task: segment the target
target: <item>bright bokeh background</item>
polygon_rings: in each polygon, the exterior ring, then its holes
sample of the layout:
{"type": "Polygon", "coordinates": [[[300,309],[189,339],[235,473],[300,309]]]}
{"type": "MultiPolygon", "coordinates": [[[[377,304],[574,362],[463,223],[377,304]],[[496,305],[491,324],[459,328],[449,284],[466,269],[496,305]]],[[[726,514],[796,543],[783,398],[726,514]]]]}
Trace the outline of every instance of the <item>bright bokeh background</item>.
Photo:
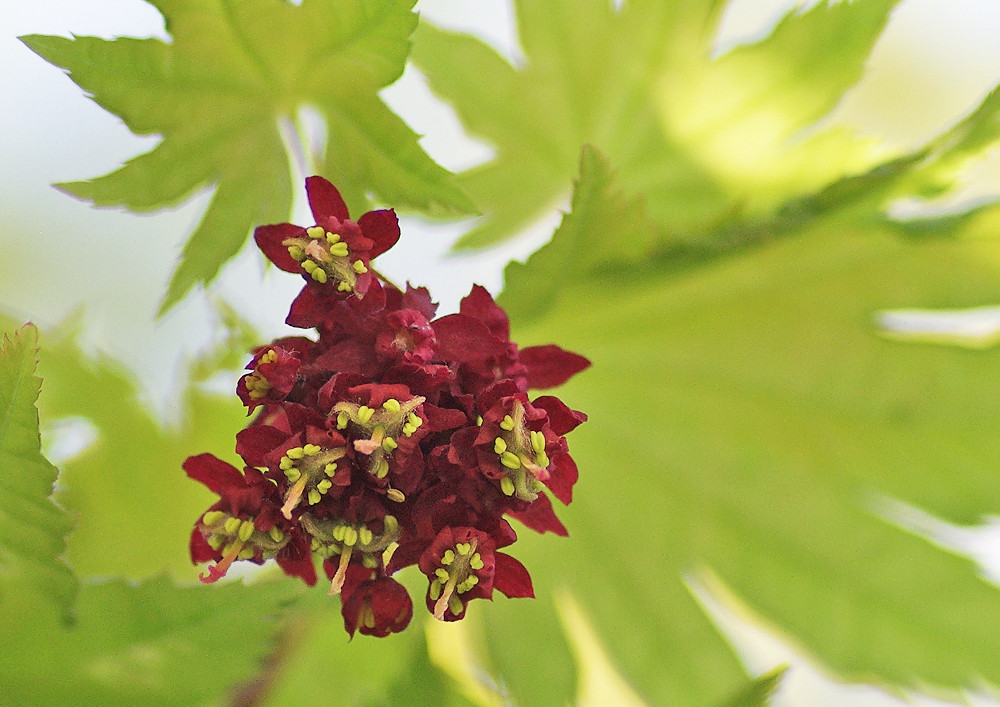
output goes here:
{"type": "MultiPolygon", "coordinates": [[[[141,0],[0,0],[0,235],[0,307],[49,328],[81,311],[81,340],[86,348],[105,352],[133,368],[149,398],[168,422],[174,413],[170,394],[184,360],[213,339],[213,298],[222,298],[257,326],[265,338],[280,335],[287,306],[300,281],[266,269],[255,250],[247,248],[224,271],[209,295],[199,291],[158,321],[154,317],[183,243],[198,221],[209,196],[203,193],[174,209],[145,216],[93,208],[51,189],[51,182],[83,179],[106,173],[155,144],[156,137],[136,138],[116,119],[87,99],[65,76],[26,49],[15,37],[25,34],[166,36],[159,13],[141,0]]],[[[866,77],[830,117],[899,146],[916,146],[963,115],[1000,79],[1000,4],[987,0],[904,0],[893,14],[889,28],[873,54],[866,77]]],[[[405,216],[401,244],[380,261],[380,268],[394,281],[428,285],[446,311],[453,310],[474,281],[499,291],[503,264],[513,258],[522,259],[549,235],[561,216],[556,209],[520,239],[488,252],[454,257],[447,251],[469,222],[436,224],[405,216]]],[[[756,626],[730,601],[705,590],[702,600],[757,673],[784,662],[792,663],[777,705],[900,705],[899,698],[867,687],[834,685],[787,641],[756,626]]],[[[386,90],[385,99],[424,136],[424,148],[448,169],[460,170],[490,158],[490,147],[464,136],[450,109],[435,101],[417,73],[409,70],[400,82],[386,90]]],[[[438,25],[479,33],[515,62],[520,60],[510,6],[503,0],[419,0],[418,11],[438,25]]],[[[719,50],[764,35],[790,4],[785,0],[733,0],[719,37],[719,50]]],[[[1000,192],[1000,160],[985,160],[956,197],[960,203],[1000,192]]],[[[985,536],[955,538],[954,544],[969,546],[985,536]]],[[[296,216],[306,212],[301,193],[296,216]]],[[[923,698],[913,698],[917,705],[935,704],[923,698]]]]}

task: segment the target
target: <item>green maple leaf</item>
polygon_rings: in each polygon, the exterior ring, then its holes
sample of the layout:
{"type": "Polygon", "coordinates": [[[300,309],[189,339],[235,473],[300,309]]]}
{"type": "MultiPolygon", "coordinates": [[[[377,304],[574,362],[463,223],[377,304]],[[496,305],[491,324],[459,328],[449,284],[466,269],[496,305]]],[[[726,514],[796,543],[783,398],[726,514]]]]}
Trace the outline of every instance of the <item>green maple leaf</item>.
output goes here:
{"type": "MultiPolygon", "coordinates": [[[[231,372],[234,387],[248,350],[257,342],[253,332],[230,312],[223,312],[220,328],[225,332],[217,346],[190,363],[192,383],[177,391],[180,421],[168,425],[143,399],[133,375],[121,363],[102,355],[95,357],[83,353],[76,344],[73,326],[46,333],[41,366],[46,388],[39,405],[43,421],[55,431],[62,422],[81,423],[93,433],[93,439],[80,452],[61,463],[62,472],[55,498],[73,516],[73,530],[66,544],[66,557],[80,578],[118,576],[139,580],[167,572],[179,579],[193,580],[197,575],[188,552],[189,533],[195,519],[213,502],[213,493],[186,478],[181,466],[186,457],[208,449],[235,463],[241,463],[229,444],[220,448],[219,440],[231,440],[246,423],[245,411],[234,393],[209,392],[198,385],[223,370],[231,372]]],[[[0,314],[0,324],[8,323],[0,314]]]]}
{"type": "Polygon", "coordinates": [[[65,550],[65,537],[72,524],[68,515],[50,499],[59,471],[41,455],[36,404],[42,381],[35,375],[38,333],[34,326],[26,325],[15,333],[12,340],[5,334],[0,345],[0,472],[2,476],[0,487],[0,603],[3,613],[22,610],[17,607],[29,593],[43,596],[66,614],[78,589],[76,579],[61,557],[65,550]]]}
{"type": "Polygon", "coordinates": [[[17,646],[0,665],[0,678],[4,685],[4,699],[11,704],[37,705],[130,704],[186,707],[190,705],[229,703],[238,689],[254,696],[254,684],[280,625],[275,620],[282,606],[294,596],[294,584],[277,583],[243,586],[235,582],[212,588],[174,586],[168,579],[161,577],[136,585],[119,580],[84,585],[75,609],[76,621],[68,627],[35,612],[23,611],[5,617],[5,640],[9,646],[17,646]]]}
{"type": "Polygon", "coordinates": [[[306,0],[298,7],[282,0],[211,1],[149,0],[163,15],[173,43],[156,39],[28,36],[21,40],[46,60],[61,67],[101,106],[120,117],[135,134],[159,134],[164,138],[156,148],[102,178],[58,185],[65,191],[100,206],[123,206],[134,211],[161,209],[187,199],[200,189],[214,186],[214,194],[201,223],[189,239],[161,309],[170,308],[195,284],[210,282],[222,264],[237,252],[254,226],[288,220],[291,205],[290,169],[278,122],[295,117],[302,106],[313,106],[322,115],[327,133],[326,158],[317,169],[338,186],[357,215],[368,205],[368,193],[392,205],[426,210],[467,212],[473,209],[467,197],[453,185],[449,173],[435,163],[419,148],[416,135],[379,99],[377,91],[396,80],[402,72],[416,18],[410,10],[416,0],[306,0]]]}
{"type": "Polygon", "coordinates": [[[842,95],[860,77],[866,59],[896,0],[862,0],[831,5],[822,1],[808,11],[786,17],[767,40],[713,57],[714,32],[725,2],[664,3],[657,0],[630,0],[617,11],[605,0],[515,1],[525,64],[516,69],[479,40],[421,25],[416,32],[413,61],[428,77],[432,90],[452,104],[468,130],[496,146],[496,159],[459,175],[459,181],[487,217],[457,245],[477,248],[509,237],[563,197],[575,169],[581,143],[596,145],[621,171],[621,186],[628,195],[644,194],[650,214],[666,233],[701,239],[713,223],[736,214],[766,215],[796,194],[807,194],[843,174],[863,172],[887,155],[875,145],[834,126],[802,133],[833,108],[842,95]]]}
{"type": "MultiPolygon", "coordinates": [[[[1000,491],[995,472],[1000,446],[991,430],[1000,406],[992,392],[1000,382],[1000,351],[905,345],[879,336],[873,313],[891,307],[968,307],[993,301],[1000,269],[1000,244],[995,236],[1000,207],[990,203],[948,223],[947,238],[929,237],[941,224],[893,222],[879,208],[889,195],[953,163],[947,150],[931,163],[910,158],[828,186],[734,242],[722,226],[710,242],[730,244],[727,249],[672,248],[645,262],[593,250],[610,232],[642,243],[657,226],[637,201],[625,197],[606,158],[586,148],[571,213],[549,243],[524,264],[509,265],[503,302],[524,345],[554,341],[591,357],[594,366],[568,383],[559,396],[591,417],[569,440],[582,475],[573,504],[560,513],[573,536],[554,552],[549,540],[523,534],[518,547],[543,603],[567,585],[581,601],[626,677],[657,704],[719,705],[745,683],[742,667],[685,588],[685,578],[707,571],[746,604],[845,677],[917,688],[932,685],[958,690],[982,680],[1000,684],[999,591],[979,576],[972,562],[893,525],[890,498],[958,524],[974,524],[1000,509],[1000,491]],[[563,283],[560,296],[543,307],[536,301],[553,277],[563,283]]],[[[496,664],[523,704],[561,703],[571,691],[567,652],[544,609],[532,605],[512,616],[502,608],[486,609],[496,664]],[[518,661],[525,653],[537,662],[529,674],[518,661]]],[[[986,130],[994,113],[984,107],[958,130],[964,135],[986,130]]]]}

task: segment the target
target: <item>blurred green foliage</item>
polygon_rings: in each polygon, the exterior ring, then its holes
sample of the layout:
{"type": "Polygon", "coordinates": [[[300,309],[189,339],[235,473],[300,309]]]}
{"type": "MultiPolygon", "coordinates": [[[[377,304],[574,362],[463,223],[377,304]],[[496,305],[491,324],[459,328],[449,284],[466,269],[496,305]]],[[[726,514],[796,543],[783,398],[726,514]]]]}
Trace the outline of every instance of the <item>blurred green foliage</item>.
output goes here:
{"type": "MultiPolygon", "coordinates": [[[[420,25],[411,58],[472,133],[494,144],[496,157],[453,179],[421,151],[412,132],[381,103],[376,91],[400,76],[416,19],[409,0],[247,0],[229,15],[221,3],[159,1],[173,41],[25,38],[138,133],[162,133],[161,146],[108,176],[63,187],[94,202],[145,210],[172,204],[206,183],[218,188],[205,219],[189,242],[166,302],[211,279],[256,223],[285,219],[291,198],[277,118],[312,104],[327,118],[326,173],[359,209],[375,198],[440,214],[478,209],[485,215],[459,244],[467,248],[503,242],[572,188],[571,210],[549,242],[525,262],[508,265],[503,298],[521,345],[556,343],[589,356],[594,365],[559,393],[591,418],[570,440],[581,474],[572,506],[558,510],[572,537],[522,535],[515,552],[532,573],[538,599],[476,606],[481,656],[448,655],[449,634],[411,630],[386,640],[346,639],[335,600],[268,576],[248,585],[193,589],[186,544],[192,522],[210,498],[179,469],[186,455],[207,450],[226,457],[245,418],[235,396],[209,393],[200,384],[239,366],[255,335],[233,315],[225,318],[223,344],[188,366],[192,384],[176,391],[182,421],[171,428],[139,402],[135,383],[120,364],[80,353],[71,328],[42,336],[42,423],[84,418],[96,432],[95,442],[64,463],[52,505],[54,470],[37,451],[33,329],[21,330],[0,361],[0,413],[17,424],[0,427],[6,490],[0,494],[0,607],[14,651],[0,674],[19,704],[62,704],[75,694],[103,703],[372,704],[567,704],[580,694],[581,636],[565,629],[554,606],[570,595],[614,668],[650,705],[765,705],[780,673],[752,678],[694,598],[688,579],[707,574],[846,678],[917,689],[1000,684],[999,595],[970,562],[890,523],[888,501],[900,501],[955,523],[971,525],[998,511],[997,352],[907,344],[880,338],[872,314],[889,307],[960,308],[995,302],[1000,269],[999,210],[991,201],[945,217],[898,221],[886,213],[895,199],[945,195],[1000,138],[1000,92],[991,93],[968,117],[912,152],[899,152],[822,119],[858,79],[895,0],[824,3],[786,17],[761,41],[713,54],[723,2],[630,0],[617,10],[604,0],[515,1],[524,63],[515,67],[478,39],[420,25]]],[[[418,596],[420,577],[404,577],[418,596]]]]}

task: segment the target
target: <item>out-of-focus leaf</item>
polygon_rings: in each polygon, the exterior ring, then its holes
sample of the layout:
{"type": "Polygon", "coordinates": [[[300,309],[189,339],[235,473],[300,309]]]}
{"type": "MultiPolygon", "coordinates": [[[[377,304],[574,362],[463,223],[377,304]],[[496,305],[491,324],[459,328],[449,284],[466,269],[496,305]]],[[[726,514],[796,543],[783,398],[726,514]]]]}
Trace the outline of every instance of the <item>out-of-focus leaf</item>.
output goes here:
{"type": "Polygon", "coordinates": [[[719,705],[719,707],[765,707],[771,703],[771,699],[780,684],[785,668],[779,668],[760,677],[744,689],[719,705]]]}
{"type": "Polygon", "coordinates": [[[84,585],[80,592],[75,623],[68,627],[43,614],[24,611],[5,615],[4,641],[9,650],[0,667],[0,682],[4,687],[3,702],[14,705],[146,705],[188,707],[195,705],[221,703],[243,683],[253,678],[270,650],[277,627],[274,616],[295,591],[294,585],[286,582],[245,586],[235,582],[210,588],[200,587],[177,588],[164,576],[136,585],[119,580],[84,585]]]}
{"type": "MultiPolygon", "coordinates": [[[[345,631],[339,598],[329,596],[322,589],[314,589],[290,612],[286,630],[290,638],[280,657],[281,665],[268,692],[266,704],[276,707],[294,704],[303,707],[326,707],[332,703],[340,705],[384,704],[394,690],[406,690],[399,684],[406,679],[416,654],[424,650],[418,645],[424,637],[418,627],[379,639],[358,634],[351,640],[345,631]]],[[[405,701],[397,704],[421,704],[405,701]]]]}
{"type": "Polygon", "coordinates": [[[38,333],[34,325],[25,325],[10,338],[5,333],[0,344],[0,485],[0,604],[7,604],[6,613],[20,604],[25,594],[40,594],[66,615],[77,590],[76,578],[61,557],[65,550],[65,537],[72,524],[66,513],[54,504],[50,497],[59,471],[41,454],[38,413],[35,406],[42,382],[36,375],[38,333]]]}
{"type": "MultiPolygon", "coordinates": [[[[209,451],[238,465],[231,440],[246,423],[245,411],[235,395],[210,393],[193,386],[178,391],[182,421],[175,427],[167,426],[141,398],[131,373],[118,363],[104,356],[90,357],[77,349],[71,329],[45,334],[45,354],[40,367],[46,390],[39,403],[42,417],[49,424],[65,418],[82,418],[94,426],[97,439],[78,455],[64,462],[56,497],[73,519],[73,530],[68,539],[67,559],[79,577],[119,576],[139,580],[166,571],[178,578],[194,578],[197,573],[188,555],[188,536],[195,519],[217,498],[198,483],[189,481],[180,466],[188,455],[209,451]]],[[[208,352],[207,358],[223,361],[222,354],[208,352]]]]}
{"type": "MultiPolygon", "coordinates": [[[[864,178],[835,185],[804,201],[804,211],[773,220],[768,237],[683,269],[667,258],[611,272],[581,270],[567,260],[562,295],[550,310],[524,326],[518,313],[536,311],[527,287],[500,298],[509,309],[522,345],[555,341],[592,359],[593,367],[568,382],[559,395],[591,419],[572,435],[571,447],[582,474],[571,505],[560,514],[573,536],[564,542],[523,533],[517,547],[543,602],[553,587],[569,584],[628,680],[656,704],[721,704],[746,682],[732,654],[682,588],[682,575],[705,564],[749,604],[845,676],[908,686],[936,685],[958,689],[982,679],[1000,683],[1000,647],[992,638],[1000,629],[1000,593],[977,575],[973,564],[895,527],[880,517],[880,498],[898,499],[953,522],[971,524],[1000,509],[995,470],[1000,444],[991,430],[1000,408],[993,391],[1000,382],[1000,353],[896,344],[881,337],[872,319],[874,312],[897,307],[958,308],[993,301],[1000,272],[1000,241],[987,237],[995,209],[985,209],[961,223],[952,238],[907,238],[910,225],[886,223],[876,208],[895,177],[879,169],[864,178]]],[[[499,671],[522,704],[551,704],[568,700],[559,632],[528,606],[517,609],[485,607],[499,671]],[[526,674],[504,645],[532,656],[536,669],[526,674]]],[[[578,242],[593,242],[583,219],[548,246],[571,254],[578,242]]],[[[552,272],[543,252],[516,273],[527,282],[552,272]]],[[[628,215],[628,205],[611,198],[585,207],[628,215]]],[[[602,194],[597,188],[578,185],[578,194],[602,194]]]]}
{"type": "Polygon", "coordinates": [[[420,149],[416,135],[378,98],[377,91],[396,80],[402,72],[416,18],[411,9],[415,0],[309,0],[297,6],[280,0],[248,0],[237,3],[192,3],[181,0],[150,0],[164,16],[172,44],[157,39],[27,36],[22,41],[46,60],[69,71],[71,78],[104,108],[119,116],[135,134],[160,134],[164,138],[156,148],[102,178],[59,185],[67,192],[100,205],[118,205],[137,211],[160,209],[180,202],[206,186],[215,186],[214,196],[200,225],[188,241],[162,308],[170,308],[195,285],[212,281],[220,266],[239,250],[253,226],[287,220],[291,204],[288,161],[278,121],[293,118],[304,104],[318,109],[325,120],[328,140],[325,176],[337,184],[353,209],[364,210],[370,192],[390,204],[428,210],[467,212],[475,209],[449,176],[420,149]]]}
{"type": "Polygon", "coordinates": [[[619,170],[626,195],[644,194],[650,214],[664,234],[705,233],[718,221],[740,211],[760,217],[797,195],[815,191],[840,176],[866,171],[886,155],[874,144],[835,127],[801,132],[824,115],[859,77],[865,60],[896,0],[818,3],[808,11],[787,16],[767,40],[712,58],[714,36],[723,2],[666,3],[649,0],[626,2],[617,11],[605,0],[559,0],[543,3],[519,0],[516,4],[524,67],[514,68],[479,40],[421,25],[416,32],[413,59],[438,94],[452,104],[468,130],[494,144],[498,157],[459,176],[460,182],[487,216],[458,246],[477,247],[508,238],[563,195],[574,172],[580,144],[594,143],[619,170]]]}

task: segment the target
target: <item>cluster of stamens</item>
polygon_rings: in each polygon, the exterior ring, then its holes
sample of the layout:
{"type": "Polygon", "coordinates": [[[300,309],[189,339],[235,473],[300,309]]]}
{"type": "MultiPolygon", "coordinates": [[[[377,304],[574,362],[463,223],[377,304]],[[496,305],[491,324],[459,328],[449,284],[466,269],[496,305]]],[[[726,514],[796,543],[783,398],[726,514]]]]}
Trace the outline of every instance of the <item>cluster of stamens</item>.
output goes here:
{"type": "Polygon", "coordinates": [[[453,549],[449,549],[444,552],[440,561],[441,566],[434,570],[435,578],[430,582],[429,593],[430,599],[435,602],[433,615],[440,620],[444,619],[445,610],[449,609],[454,616],[462,615],[464,605],[458,595],[466,593],[478,584],[481,579],[473,572],[484,569],[484,563],[480,554],[475,551],[477,546],[474,539],[470,542],[457,542],[453,549]]]}
{"type": "MultiPolygon", "coordinates": [[[[266,397],[273,385],[264,376],[255,370],[245,378],[245,384],[251,399],[255,400],[259,400],[266,397]]],[[[273,363],[277,360],[277,355],[272,348],[262,355],[258,360],[257,365],[273,363]]]]}
{"type": "Polygon", "coordinates": [[[376,534],[365,524],[347,522],[335,519],[316,519],[307,513],[300,517],[300,522],[312,537],[311,550],[319,556],[325,558],[339,556],[337,569],[331,581],[330,594],[339,594],[343,586],[346,571],[353,557],[360,557],[360,563],[365,567],[373,569],[388,561],[400,536],[398,521],[393,515],[386,515],[383,519],[383,528],[381,533],[376,534]]]}
{"type": "MultiPolygon", "coordinates": [[[[402,403],[393,397],[384,401],[379,409],[347,402],[341,402],[334,405],[333,412],[336,416],[336,426],[338,430],[346,430],[351,423],[363,429],[368,435],[354,440],[353,445],[356,452],[370,456],[369,473],[377,479],[384,479],[389,473],[391,456],[398,447],[399,436],[411,437],[422,425],[423,421],[416,411],[425,400],[425,397],[417,396],[402,403]]],[[[396,492],[389,497],[399,502],[405,499],[399,491],[389,489],[396,492]]]]}
{"type": "Polygon", "coordinates": [[[222,560],[210,568],[207,577],[223,576],[233,561],[252,559],[260,552],[262,559],[269,559],[275,557],[280,549],[287,543],[288,538],[280,528],[273,526],[265,533],[257,530],[254,518],[240,518],[219,510],[210,510],[203,514],[201,521],[206,542],[214,550],[221,552],[222,560]]]}
{"type": "Polygon", "coordinates": [[[368,273],[368,269],[363,260],[355,258],[352,262],[348,245],[339,234],[328,231],[318,225],[306,229],[307,238],[288,238],[283,241],[291,258],[299,263],[304,271],[317,283],[324,284],[331,278],[336,278],[338,291],[345,292],[353,291],[357,275],[368,273]]]}
{"type": "Polygon", "coordinates": [[[515,403],[512,415],[508,414],[499,422],[499,426],[505,433],[495,438],[493,449],[505,471],[505,475],[500,481],[500,487],[503,493],[508,496],[516,495],[521,500],[534,501],[544,485],[538,478],[544,474],[550,462],[545,450],[546,440],[543,432],[535,430],[527,430],[524,426],[524,407],[519,403],[515,403]]]}
{"type": "Polygon", "coordinates": [[[284,518],[291,519],[293,510],[299,505],[304,494],[309,505],[317,505],[333,485],[332,479],[337,471],[336,461],[344,456],[347,451],[343,448],[324,449],[316,444],[308,444],[288,449],[279,461],[279,468],[291,485],[285,495],[284,504],[281,509],[284,518]]]}

